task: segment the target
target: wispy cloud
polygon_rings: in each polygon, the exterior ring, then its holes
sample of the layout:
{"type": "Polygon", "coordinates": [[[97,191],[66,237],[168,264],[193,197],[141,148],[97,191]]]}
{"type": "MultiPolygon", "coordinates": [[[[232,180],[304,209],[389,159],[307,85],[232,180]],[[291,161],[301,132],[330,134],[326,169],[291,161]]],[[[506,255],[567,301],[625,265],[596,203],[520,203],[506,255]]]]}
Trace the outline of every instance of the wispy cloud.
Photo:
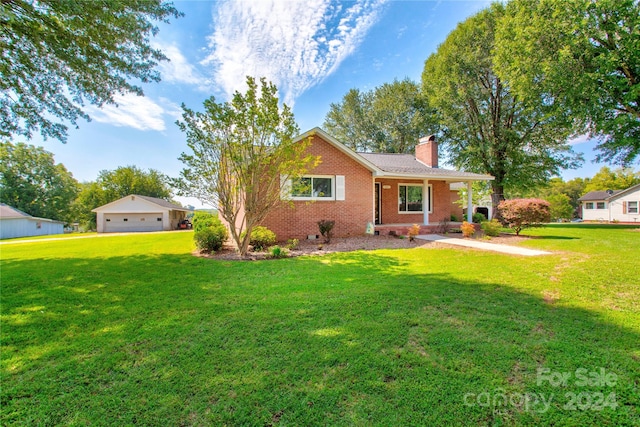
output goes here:
{"type": "Polygon", "coordinates": [[[382,6],[386,0],[358,0],[351,2],[342,2],[334,0],[301,0],[289,1],[273,0],[251,1],[234,1],[226,0],[216,4],[213,11],[214,29],[208,40],[209,54],[202,63],[213,67],[213,82],[229,97],[235,90],[244,91],[246,75],[265,77],[278,86],[284,102],[292,106],[296,98],[306,90],[318,84],[335,71],[343,61],[359,46],[369,29],[377,20],[382,6]]]}
{"type": "Polygon", "coordinates": [[[147,97],[129,94],[125,95],[119,95],[113,98],[117,105],[105,105],[100,108],[91,106],[86,109],[94,121],[105,123],[120,127],[129,127],[140,130],[149,130],[162,131],[166,130],[165,115],[173,119],[178,113],[179,107],[165,98],[160,99],[162,106],[147,97]]]}
{"type": "Polygon", "coordinates": [[[183,83],[194,85],[204,88],[207,84],[207,79],[197,71],[193,64],[189,63],[176,44],[171,44],[165,45],[157,43],[153,46],[163,51],[170,61],[163,61],[159,63],[158,68],[161,74],[162,80],[166,82],[183,83]]]}

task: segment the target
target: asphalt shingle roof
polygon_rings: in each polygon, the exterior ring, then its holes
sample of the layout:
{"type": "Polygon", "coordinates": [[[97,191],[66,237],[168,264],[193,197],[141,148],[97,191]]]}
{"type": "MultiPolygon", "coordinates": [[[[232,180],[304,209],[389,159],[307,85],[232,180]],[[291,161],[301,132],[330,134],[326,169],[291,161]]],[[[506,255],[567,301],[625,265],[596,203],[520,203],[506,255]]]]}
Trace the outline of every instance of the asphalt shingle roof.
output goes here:
{"type": "Polygon", "coordinates": [[[16,208],[14,208],[4,203],[0,203],[0,217],[9,218],[26,217],[30,217],[32,216],[16,208]]]}
{"type": "Polygon", "coordinates": [[[182,207],[183,206],[176,205],[163,199],[151,197],[149,196],[135,195],[135,196],[156,204],[166,208],[177,210],[182,210],[187,211],[190,210],[182,207]]]}
{"type": "Polygon", "coordinates": [[[414,155],[410,154],[369,153],[361,153],[357,153],[383,171],[387,173],[409,174],[423,176],[427,177],[432,176],[458,178],[477,178],[487,177],[484,175],[439,168],[432,168],[417,160],[414,155]]]}
{"type": "Polygon", "coordinates": [[[614,195],[623,191],[625,190],[613,190],[612,194],[607,193],[607,191],[592,191],[586,194],[578,199],[580,201],[600,201],[608,199],[611,195],[614,195]]]}

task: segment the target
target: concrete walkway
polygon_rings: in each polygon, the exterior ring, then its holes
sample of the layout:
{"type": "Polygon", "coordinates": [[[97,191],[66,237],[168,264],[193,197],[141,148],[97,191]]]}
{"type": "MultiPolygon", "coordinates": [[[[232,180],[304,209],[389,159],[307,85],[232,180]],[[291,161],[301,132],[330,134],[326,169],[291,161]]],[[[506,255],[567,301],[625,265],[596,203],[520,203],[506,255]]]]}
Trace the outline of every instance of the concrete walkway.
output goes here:
{"type": "Polygon", "coordinates": [[[447,237],[435,234],[430,234],[426,235],[419,235],[415,237],[418,239],[442,243],[478,249],[498,252],[513,255],[532,256],[552,254],[550,252],[531,249],[508,245],[485,242],[469,239],[464,239],[447,237]]]}

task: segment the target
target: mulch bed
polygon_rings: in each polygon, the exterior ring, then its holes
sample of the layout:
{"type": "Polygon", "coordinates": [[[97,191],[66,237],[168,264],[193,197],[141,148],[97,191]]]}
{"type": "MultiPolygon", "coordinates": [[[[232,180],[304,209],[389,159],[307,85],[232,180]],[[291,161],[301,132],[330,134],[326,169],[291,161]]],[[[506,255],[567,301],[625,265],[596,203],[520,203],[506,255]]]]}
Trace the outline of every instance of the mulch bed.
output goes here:
{"type": "MultiPolygon", "coordinates": [[[[307,256],[320,256],[335,252],[345,252],[361,250],[392,249],[403,249],[419,247],[437,247],[438,243],[419,240],[411,241],[407,238],[402,238],[394,236],[380,235],[382,236],[358,236],[343,238],[333,238],[330,243],[326,243],[322,240],[307,240],[301,241],[296,249],[288,251],[288,257],[307,256]]],[[[233,245],[228,243],[218,252],[209,254],[197,251],[192,252],[196,256],[221,260],[234,260],[247,261],[271,259],[271,252],[249,252],[246,257],[241,257],[233,245]]],[[[503,234],[498,237],[493,237],[486,241],[490,243],[513,244],[532,238],[527,236],[517,236],[510,234],[503,234]]],[[[449,233],[446,237],[463,238],[461,233],[449,233]]],[[[474,239],[483,240],[482,232],[475,234],[474,239]]]]}

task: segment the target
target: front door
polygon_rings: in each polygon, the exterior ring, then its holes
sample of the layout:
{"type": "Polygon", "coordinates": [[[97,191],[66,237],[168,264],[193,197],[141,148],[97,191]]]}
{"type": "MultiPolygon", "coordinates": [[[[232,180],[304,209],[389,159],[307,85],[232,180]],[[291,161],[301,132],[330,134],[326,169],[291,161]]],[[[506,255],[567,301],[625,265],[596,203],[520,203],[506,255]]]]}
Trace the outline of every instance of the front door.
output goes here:
{"type": "Polygon", "coordinates": [[[381,204],[381,184],[379,183],[375,183],[375,224],[381,224],[381,208],[380,210],[381,204]]]}

